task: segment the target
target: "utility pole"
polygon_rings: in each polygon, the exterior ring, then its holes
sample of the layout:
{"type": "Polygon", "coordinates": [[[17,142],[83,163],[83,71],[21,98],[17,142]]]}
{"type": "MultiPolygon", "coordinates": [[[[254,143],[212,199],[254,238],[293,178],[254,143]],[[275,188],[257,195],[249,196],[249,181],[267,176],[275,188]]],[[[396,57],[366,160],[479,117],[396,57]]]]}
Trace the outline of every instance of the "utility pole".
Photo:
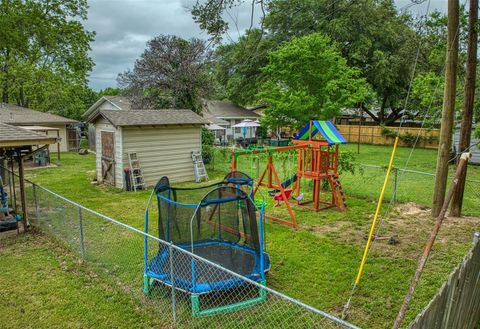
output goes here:
{"type": "Polygon", "coordinates": [[[452,140],[452,136],[453,120],[455,108],[455,98],[457,71],[458,51],[458,35],[457,37],[459,22],[459,0],[448,0],[448,20],[447,51],[445,77],[444,98],[443,102],[442,117],[437,159],[436,173],[432,209],[432,215],[436,218],[439,214],[442,206],[444,202],[448,175],[448,169],[452,140]]]}
{"type": "MultiPolygon", "coordinates": [[[[475,95],[477,48],[477,33],[478,11],[478,0],[470,0],[469,7],[468,45],[465,83],[464,94],[464,99],[462,117],[460,135],[458,149],[458,154],[466,152],[470,145],[473,116],[473,111],[475,95]]],[[[450,210],[450,214],[457,217],[461,216],[462,205],[464,193],[467,171],[467,167],[461,174],[456,188],[454,193],[450,210]]]]}

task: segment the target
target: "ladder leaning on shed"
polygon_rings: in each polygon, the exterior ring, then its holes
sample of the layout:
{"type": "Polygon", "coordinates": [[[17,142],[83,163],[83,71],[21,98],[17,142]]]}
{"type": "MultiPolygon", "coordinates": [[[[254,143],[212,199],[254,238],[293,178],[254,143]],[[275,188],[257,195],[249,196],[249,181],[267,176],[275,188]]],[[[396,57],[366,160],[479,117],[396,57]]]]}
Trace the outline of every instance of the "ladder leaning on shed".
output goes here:
{"type": "Polygon", "coordinates": [[[207,181],[209,180],[208,176],[203,160],[201,153],[197,151],[192,151],[191,154],[194,167],[194,171],[195,179],[196,182],[201,182],[204,178],[206,182],[207,181]]]}
{"type": "Polygon", "coordinates": [[[139,189],[145,189],[145,183],[142,171],[136,152],[130,152],[129,151],[128,156],[130,171],[130,181],[135,192],[139,189]]]}

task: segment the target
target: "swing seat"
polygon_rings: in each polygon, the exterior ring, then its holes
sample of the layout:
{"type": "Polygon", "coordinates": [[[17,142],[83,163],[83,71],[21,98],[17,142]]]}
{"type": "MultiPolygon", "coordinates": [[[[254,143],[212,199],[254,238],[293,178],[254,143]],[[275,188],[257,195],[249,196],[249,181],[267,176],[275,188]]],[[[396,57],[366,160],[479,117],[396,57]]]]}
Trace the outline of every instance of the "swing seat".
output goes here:
{"type": "MultiPolygon", "coordinates": [[[[280,205],[280,201],[284,201],[284,200],[283,196],[281,192],[278,193],[274,195],[274,199],[276,202],[275,207],[281,206],[280,205]]],[[[293,191],[293,189],[284,189],[285,196],[288,200],[289,199],[293,191]]]]}

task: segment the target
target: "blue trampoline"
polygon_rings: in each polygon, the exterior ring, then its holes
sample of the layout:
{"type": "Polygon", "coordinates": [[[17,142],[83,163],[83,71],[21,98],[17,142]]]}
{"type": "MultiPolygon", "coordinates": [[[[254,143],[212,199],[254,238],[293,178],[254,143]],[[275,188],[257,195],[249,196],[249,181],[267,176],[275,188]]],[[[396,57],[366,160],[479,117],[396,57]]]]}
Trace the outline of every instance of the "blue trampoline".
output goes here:
{"type": "MultiPolygon", "coordinates": [[[[210,264],[211,262],[261,284],[266,285],[265,273],[271,268],[268,254],[264,252],[263,225],[264,204],[257,206],[251,197],[253,182],[247,175],[239,172],[231,172],[221,182],[198,188],[175,188],[170,185],[167,177],[161,178],[151,194],[156,196],[158,209],[158,219],[154,229],[161,240],[171,242],[178,248],[186,250],[192,254],[169,248],[167,244],[161,243],[156,253],[152,257],[146,238],[145,245],[145,278],[144,291],[148,293],[152,283],[156,281],[187,293],[191,294],[193,316],[199,316],[234,310],[252,305],[265,300],[266,295],[264,289],[259,289],[259,296],[248,300],[212,309],[200,310],[199,295],[208,293],[228,290],[245,285],[246,281],[210,264]],[[257,223],[257,212],[260,218],[257,223]]],[[[149,234],[149,219],[147,206],[145,221],[145,231],[149,234]]]]}

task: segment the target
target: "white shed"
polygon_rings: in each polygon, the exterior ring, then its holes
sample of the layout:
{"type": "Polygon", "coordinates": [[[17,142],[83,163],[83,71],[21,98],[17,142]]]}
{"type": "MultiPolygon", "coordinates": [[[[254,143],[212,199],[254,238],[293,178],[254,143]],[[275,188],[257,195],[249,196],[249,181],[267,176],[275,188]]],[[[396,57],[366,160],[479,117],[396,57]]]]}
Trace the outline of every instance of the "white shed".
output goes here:
{"type": "Polygon", "coordinates": [[[87,120],[95,129],[96,159],[97,180],[122,188],[126,188],[124,173],[124,168],[129,168],[128,153],[135,152],[139,161],[147,187],[152,186],[163,176],[168,176],[171,181],[178,182],[194,180],[194,170],[191,155],[191,151],[201,151],[201,126],[207,122],[201,117],[190,110],[182,109],[144,110],[102,109],[100,105],[95,111],[89,111],[87,120]]]}

